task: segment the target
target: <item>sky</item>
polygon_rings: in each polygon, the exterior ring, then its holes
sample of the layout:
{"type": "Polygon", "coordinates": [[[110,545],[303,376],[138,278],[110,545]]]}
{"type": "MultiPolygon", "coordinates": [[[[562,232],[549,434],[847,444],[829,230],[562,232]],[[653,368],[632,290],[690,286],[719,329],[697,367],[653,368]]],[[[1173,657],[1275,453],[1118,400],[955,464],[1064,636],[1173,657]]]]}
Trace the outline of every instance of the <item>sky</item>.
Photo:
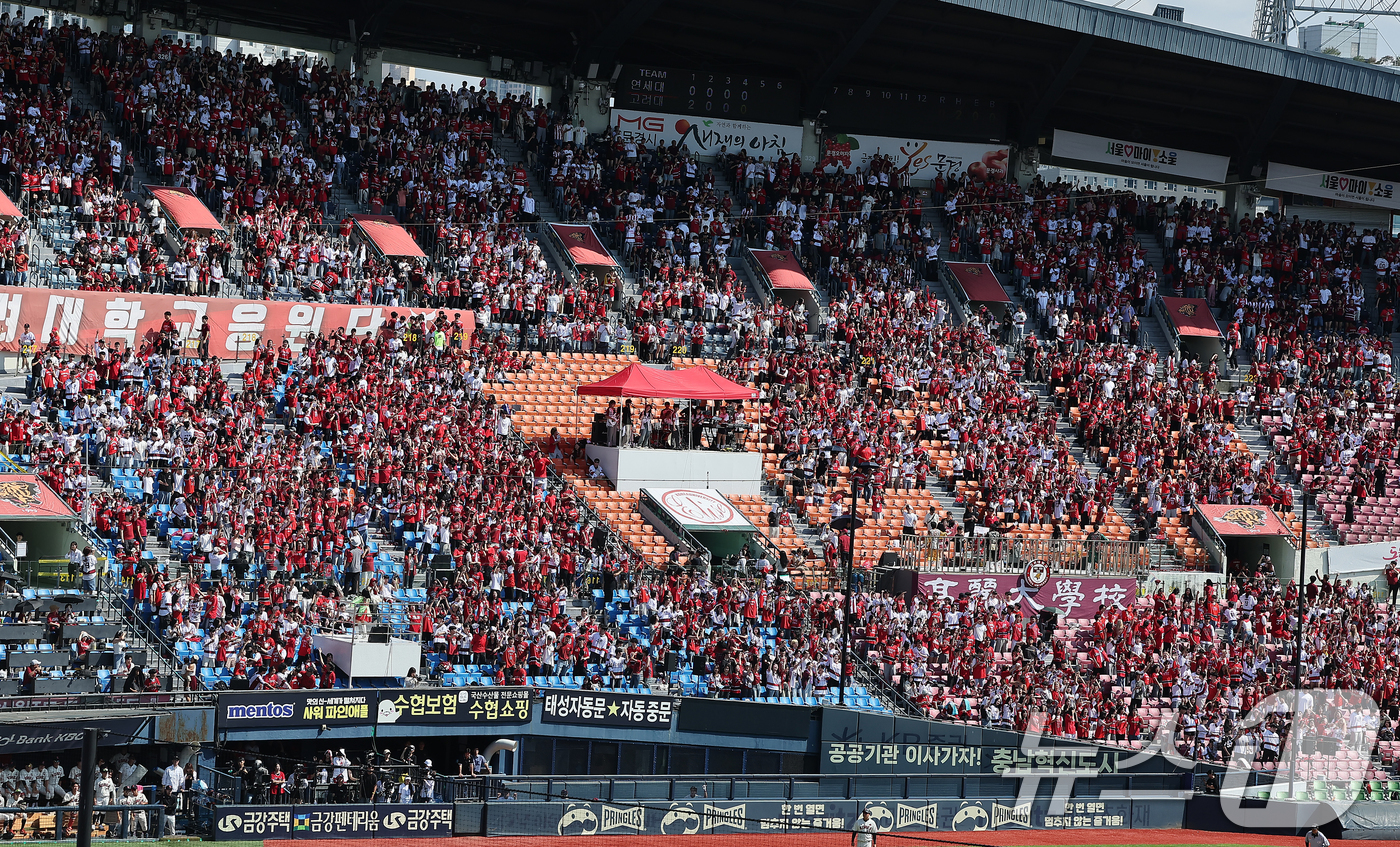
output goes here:
{"type": "MultiPolygon", "coordinates": [[[[1167,4],[1183,7],[1185,22],[1201,26],[1248,36],[1252,34],[1255,0],[1164,0],[1167,4]]],[[[1400,18],[1385,16],[1366,16],[1367,26],[1373,26],[1379,31],[1378,56],[1400,55],[1400,18]]],[[[1109,0],[1094,0],[1105,5],[1151,14],[1157,5],[1157,0],[1109,0]]],[[[1367,4],[1369,0],[1344,0],[1345,5],[1353,7],[1367,4]]],[[[1327,12],[1315,16],[1308,23],[1324,23],[1327,19],[1327,12]]],[[[1302,5],[1332,5],[1335,0],[1324,0],[1320,2],[1309,2],[1302,5]]],[[[1290,36],[1290,43],[1297,47],[1297,36],[1290,36]]],[[[1344,20],[1342,15],[1333,15],[1334,20],[1344,20]]]]}

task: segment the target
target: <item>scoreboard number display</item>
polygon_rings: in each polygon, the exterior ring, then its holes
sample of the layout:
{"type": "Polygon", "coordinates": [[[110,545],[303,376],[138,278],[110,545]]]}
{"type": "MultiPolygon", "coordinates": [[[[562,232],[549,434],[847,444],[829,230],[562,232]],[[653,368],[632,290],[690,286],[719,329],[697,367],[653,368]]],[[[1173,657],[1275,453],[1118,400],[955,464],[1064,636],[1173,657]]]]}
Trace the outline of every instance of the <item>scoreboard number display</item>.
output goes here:
{"type": "Polygon", "coordinates": [[[959,138],[994,139],[1005,137],[1006,102],[995,98],[956,93],[906,90],[865,85],[833,84],[824,102],[826,125],[842,132],[955,140],[959,138]]]}
{"type": "Polygon", "coordinates": [[[800,98],[799,85],[795,80],[742,73],[696,71],[656,66],[625,65],[617,83],[616,102],[620,108],[645,111],[657,111],[680,115],[795,125],[799,119],[800,98]]]}

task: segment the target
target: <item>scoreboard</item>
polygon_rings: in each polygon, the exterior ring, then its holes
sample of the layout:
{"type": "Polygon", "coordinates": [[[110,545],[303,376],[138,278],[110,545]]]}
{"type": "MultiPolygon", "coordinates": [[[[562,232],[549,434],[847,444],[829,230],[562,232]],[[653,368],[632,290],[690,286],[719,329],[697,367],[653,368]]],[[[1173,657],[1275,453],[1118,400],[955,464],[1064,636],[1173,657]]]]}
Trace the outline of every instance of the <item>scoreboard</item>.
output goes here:
{"type": "Polygon", "coordinates": [[[625,65],[618,79],[615,97],[618,108],[646,111],[658,111],[680,115],[794,125],[799,122],[800,97],[799,86],[795,80],[742,73],[695,71],[657,66],[625,65]]]}
{"type": "Polygon", "coordinates": [[[866,85],[835,84],[825,97],[826,125],[837,131],[918,138],[983,140],[1004,138],[1006,125],[1006,100],[976,95],[908,90],[866,85]]]}

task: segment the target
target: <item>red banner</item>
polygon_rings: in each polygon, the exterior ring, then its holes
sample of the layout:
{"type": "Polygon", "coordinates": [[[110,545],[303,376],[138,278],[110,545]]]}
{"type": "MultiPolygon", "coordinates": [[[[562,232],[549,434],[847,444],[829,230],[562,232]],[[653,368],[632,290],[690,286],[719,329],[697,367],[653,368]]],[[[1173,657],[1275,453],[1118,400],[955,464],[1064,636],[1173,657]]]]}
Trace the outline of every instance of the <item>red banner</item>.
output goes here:
{"type": "MultiPolygon", "coordinates": [[[[426,315],[431,321],[440,310],[342,304],[198,297],[0,286],[0,350],[18,351],[26,323],[41,348],[49,342],[53,330],[65,352],[89,351],[98,339],[139,349],[143,338],[157,336],[167,311],[185,348],[197,345],[202,318],[209,317],[211,355],[231,359],[268,339],[279,345],[285,337],[298,352],[305,338],[313,333],[327,334],[338,328],[360,335],[373,334],[391,314],[426,315]]],[[[463,309],[460,319],[469,339],[474,331],[474,312],[463,309]]],[[[444,309],[449,320],[456,312],[444,309]]]]}
{"type": "Polygon", "coordinates": [[[1165,311],[1179,335],[1210,338],[1223,338],[1222,334],[1206,300],[1202,298],[1180,298],[1163,296],[1162,300],[1165,311]]]}
{"type": "Polygon", "coordinates": [[[76,516],[73,510],[45,483],[33,474],[0,474],[0,518],[56,518],[69,519],[76,516]]]}

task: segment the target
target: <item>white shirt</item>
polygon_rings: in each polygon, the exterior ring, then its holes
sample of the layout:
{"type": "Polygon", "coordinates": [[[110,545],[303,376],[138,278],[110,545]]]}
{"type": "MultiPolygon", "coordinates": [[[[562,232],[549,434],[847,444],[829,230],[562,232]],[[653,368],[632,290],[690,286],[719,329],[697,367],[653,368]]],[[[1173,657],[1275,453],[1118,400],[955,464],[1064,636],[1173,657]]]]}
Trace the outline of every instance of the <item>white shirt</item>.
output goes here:
{"type": "Polygon", "coordinates": [[[874,847],[875,839],[875,834],[878,830],[876,825],[873,819],[858,819],[853,828],[855,835],[855,847],[874,847]]]}

